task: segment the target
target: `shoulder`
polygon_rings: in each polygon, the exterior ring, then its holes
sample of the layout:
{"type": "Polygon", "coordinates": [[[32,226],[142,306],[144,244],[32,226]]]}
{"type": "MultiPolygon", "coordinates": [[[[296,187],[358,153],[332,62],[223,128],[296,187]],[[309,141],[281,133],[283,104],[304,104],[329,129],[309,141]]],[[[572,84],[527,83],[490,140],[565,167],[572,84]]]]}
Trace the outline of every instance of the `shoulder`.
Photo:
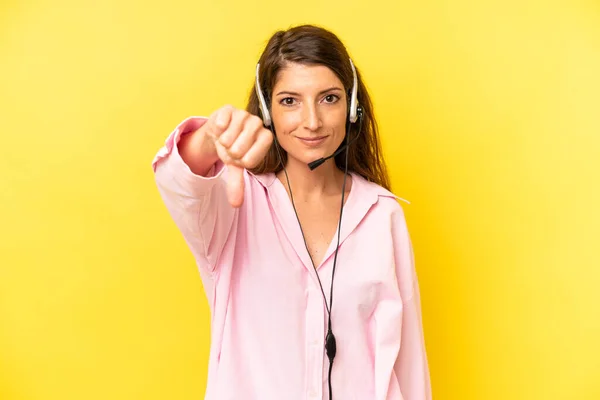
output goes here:
{"type": "Polygon", "coordinates": [[[364,178],[356,174],[353,174],[353,191],[352,196],[354,197],[353,206],[357,205],[356,209],[361,210],[367,226],[379,230],[383,229],[390,230],[393,237],[398,232],[407,232],[407,224],[404,207],[411,202],[401,197],[400,197],[383,187],[375,183],[368,181],[364,178]]]}
{"type": "Polygon", "coordinates": [[[387,189],[373,182],[369,181],[357,174],[353,174],[353,187],[356,195],[364,199],[368,199],[375,207],[381,211],[396,212],[402,212],[402,207],[401,203],[410,204],[408,200],[398,196],[387,189]]]}

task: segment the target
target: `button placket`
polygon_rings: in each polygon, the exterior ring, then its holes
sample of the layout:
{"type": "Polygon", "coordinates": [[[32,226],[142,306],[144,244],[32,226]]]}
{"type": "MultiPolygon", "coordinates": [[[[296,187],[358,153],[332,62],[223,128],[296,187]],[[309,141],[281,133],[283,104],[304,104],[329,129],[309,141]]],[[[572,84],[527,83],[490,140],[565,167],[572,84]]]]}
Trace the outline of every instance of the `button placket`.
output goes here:
{"type": "Polygon", "coordinates": [[[323,302],[322,294],[310,277],[307,286],[307,310],[305,323],[306,325],[306,336],[307,344],[306,348],[307,364],[307,392],[310,400],[320,398],[322,390],[323,360],[324,348],[319,344],[323,344],[324,326],[324,316],[326,312],[323,302]]]}

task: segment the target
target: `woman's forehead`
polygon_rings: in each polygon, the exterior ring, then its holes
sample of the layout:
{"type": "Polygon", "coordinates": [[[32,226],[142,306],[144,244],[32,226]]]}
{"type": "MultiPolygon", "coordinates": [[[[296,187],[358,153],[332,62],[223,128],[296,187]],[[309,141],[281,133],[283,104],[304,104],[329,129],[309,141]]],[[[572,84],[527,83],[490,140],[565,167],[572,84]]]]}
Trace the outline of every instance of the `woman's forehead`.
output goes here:
{"type": "Polygon", "coordinates": [[[336,74],[329,68],[323,65],[312,65],[293,63],[287,63],[278,73],[274,87],[274,91],[284,90],[298,92],[315,90],[320,91],[325,89],[337,87],[343,89],[343,84],[336,74]]]}

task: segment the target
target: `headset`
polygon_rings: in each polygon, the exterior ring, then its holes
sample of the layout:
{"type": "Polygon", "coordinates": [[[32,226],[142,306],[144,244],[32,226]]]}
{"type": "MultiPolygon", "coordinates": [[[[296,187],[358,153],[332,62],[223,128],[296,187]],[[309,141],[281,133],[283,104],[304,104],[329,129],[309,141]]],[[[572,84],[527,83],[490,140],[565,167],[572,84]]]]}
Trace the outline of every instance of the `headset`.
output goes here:
{"type": "MultiPolygon", "coordinates": [[[[333,363],[337,349],[335,336],[333,334],[331,320],[331,313],[333,298],[333,281],[336,267],[338,250],[340,243],[341,226],[345,192],[346,180],[348,173],[348,149],[350,144],[360,136],[362,126],[363,114],[362,107],[359,106],[357,97],[358,85],[357,73],[351,58],[349,59],[353,74],[353,84],[350,97],[348,117],[346,128],[345,144],[341,146],[331,155],[314,161],[308,164],[309,170],[313,170],[329,159],[335,157],[345,150],[345,167],[338,230],[336,251],[335,249],[331,280],[330,297],[330,304],[327,306],[327,300],[322,284],[311,256],[310,258],[318,280],[328,314],[328,326],[325,341],[325,347],[329,362],[328,382],[329,394],[329,399],[333,400],[332,393],[331,378],[333,363]],[[360,119],[359,129],[354,138],[349,139],[350,127],[350,126],[360,119]]],[[[289,180],[282,158],[280,148],[277,140],[273,123],[266,100],[259,81],[260,63],[258,63],[256,69],[256,80],[255,87],[264,126],[272,131],[273,134],[279,160],[285,174],[292,204],[302,235],[307,252],[309,252],[305,236],[296,210],[289,180]]]]}

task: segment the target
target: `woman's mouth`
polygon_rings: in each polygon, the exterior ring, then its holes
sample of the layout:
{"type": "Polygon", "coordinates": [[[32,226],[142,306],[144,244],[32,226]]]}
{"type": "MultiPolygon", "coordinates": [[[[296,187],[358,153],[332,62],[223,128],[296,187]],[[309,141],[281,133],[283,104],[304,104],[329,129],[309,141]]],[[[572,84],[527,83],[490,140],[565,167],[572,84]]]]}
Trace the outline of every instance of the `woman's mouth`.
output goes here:
{"type": "Polygon", "coordinates": [[[303,144],[309,147],[317,147],[319,146],[326,140],[327,136],[322,136],[318,137],[297,137],[303,144]]]}

